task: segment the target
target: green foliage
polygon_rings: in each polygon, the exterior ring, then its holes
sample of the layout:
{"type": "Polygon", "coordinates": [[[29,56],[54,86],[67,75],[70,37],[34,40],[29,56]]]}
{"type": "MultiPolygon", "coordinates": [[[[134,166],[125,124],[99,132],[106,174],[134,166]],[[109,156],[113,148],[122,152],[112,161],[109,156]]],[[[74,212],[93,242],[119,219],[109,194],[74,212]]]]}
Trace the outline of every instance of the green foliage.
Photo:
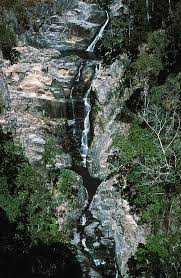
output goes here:
{"type": "Polygon", "coordinates": [[[160,153],[159,148],[154,138],[149,131],[138,126],[137,124],[133,124],[128,133],[128,134],[121,136],[123,135],[116,135],[113,139],[113,145],[116,147],[120,148],[120,156],[121,160],[127,163],[131,160],[135,159],[142,156],[146,157],[149,159],[154,159],[159,158],[160,153]]]}
{"type": "Polygon", "coordinates": [[[103,43],[104,47],[109,48],[107,49],[115,50],[113,49],[119,50],[124,46],[123,44],[124,32],[123,32],[127,26],[127,22],[125,18],[120,19],[120,17],[114,17],[111,22],[111,30],[108,30],[105,35],[103,39],[103,43]]]}
{"type": "Polygon", "coordinates": [[[52,165],[54,162],[55,157],[57,154],[61,154],[62,152],[58,146],[57,147],[57,142],[53,139],[52,138],[50,139],[46,142],[44,151],[43,156],[42,158],[46,166],[46,164],[48,164],[52,165]]]}
{"type": "Polygon", "coordinates": [[[132,123],[128,133],[123,136],[118,134],[113,138],[113,145],[119,148],[119,159],[120,167],[127,168],[127,180],[130,191],[129,199],[139,214],[141,223],[148,223],[151,233],[147,238],[145,246],[139,248],[134,258],[130,259],[130,277],[156,277],[157,273],[160,273],[160,277],[177,277],[179,270],[179,248],[180,244],[179,227],[181,222],[179,205],[181,196],[180,191],[180,164],[179,160],[180,152],[180,145],[179,140],[180,130],[179,98],[180,92],[180,73],[177,75],[172,75],[168,77],[164,84],[155,86],[148,89],[148,93],[143,110],[132,119],[132,123]]]}
{"type": "Polygon", "coordinates": [[[77,180],[75,176],[72,171],[67,169],[63,169],[60,174],[59,179],[57,183],[57,188],[59,192],[60,192],[62,196],[67,199],[72,197],[72,188],[76,182],[77,180]]]}
{"type": "Polygon", "coordinates": [[[29,164],[24,157],[21,148],[13,143],[10,137],[8,138],[1,133],[0,134],[0,153],[1,157],[0,168],[0,207],[5,211],[6,215],[10,222],[15,224],[17,229],[17,235],[20,231],[30,237],[33,243],[42,242],[49,243],[60,240],[60,234],[58,230],[58,225],[56,222],[56,217],[53,210],[54,210],[52,199],[52,194],[44,177],[29,164]]]}
{"type": "Polygon", "coordinates": [[[113,0],[96,0],[96,2],[95,0],[96,4],[103,8],[107,8],[111,5],[112,1],[113,0]]]}
{"type": "Polygon", "coordinates": [[[8,48],[12,48],[16,43],[16,36],[14,32],[8,25],[4,23],[0,23],[0,48],[3,49],[8,48]]]}
{"type": "Polygon", "coordinates": [[[167,37],[167,35],[165,31],[163,30],[158,30],[160,31],[155,31],[151,33],[148,34],[148,46],[151,52],[157,56],[162,58],[165,55],[167,47],[168,47],[169,41],[167,37]]]}
{"type": "Polygon", "coordinates": [[[148,76],[152,76],[157,77],[162,69],[163,69],[163,66],[161,61],[158,56],[152,55],[146,54],[148,53],[144,53],[140,55],[134,64],[133,67],[136,73],[138,73],[139,77],[141,78],[145,78],[148,76]]]}
{"type": "Polygon", "coordinates": [[[147,241],[145,246],[139,246],[138,250],[136,254],[136,258],[132,258],[130,261],[134,262],[134,269],[131,269],[130,273],[130,277],[143,277],[142,274],[143,272],[146,277],[157,277],[159,272],[159,277],[179,277],[179,269],[180,243],[181,243],[179,234],[174,234],[166,235],[157,233],[159,234],[152,235],[148,237],[147,241]]]}
{"type": "Polygon", "coordinates": [[[150,95],[149,98],[152,104],[156,105],[160,105],[161,108],[168,111],[173,111],[173,110],[178,108],[179,106],[179,101],[181,86],[181,75],[180,73],[176,76],[170,76],[163,85],[158,86],[154,86],[150,91],[150,95]]]}
{"type": "Polygon", "coordinates": [[[16,221],[21,212],[20,207],[19,200],[17,197],[15,198],[11,195],[8,188],[7,182],[4,177],[0,177],[0,206],[5,212],[10,222],[12,223],[16,221]]]}
{"type": "MultiPolygon", "coordinates": [[[[30,7],[36,4],[37,1],[35,0],[1,0],[0,7],[1,8],[6,8],[6,9],[10,8],[14,8],[22,6],[30,7]]],[[[52,0],[39,0],[40,3],[47,2],[52,2],[52,0]]]]}

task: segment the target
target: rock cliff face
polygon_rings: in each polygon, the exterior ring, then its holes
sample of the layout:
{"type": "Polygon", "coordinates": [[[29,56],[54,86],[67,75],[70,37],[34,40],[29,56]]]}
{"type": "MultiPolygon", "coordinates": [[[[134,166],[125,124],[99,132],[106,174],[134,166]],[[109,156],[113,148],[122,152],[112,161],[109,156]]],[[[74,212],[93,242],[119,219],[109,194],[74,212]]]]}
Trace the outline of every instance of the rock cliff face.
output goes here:
{"type": "MultiPolygon", "coordinates": [[[[127,58],[125,54],[109,66],[103,66],[100,60],[98,62],[94,53],[89,53],[85,51],[105,20],[105,12],[99,10],[96,4],[91,4],[87,1],[75,1],[74,8],[60,16],[56,14],[46,18],[38,32],[32,29],[22,35],[24,42],[20,41],[15,49],[17,54],[17,62],[12,65],[9,61],[1,59],[2,69],[0,73],[1,96],[2,104],[0,122],[4,132],[12,132],[14,140],[21,143],[28,158],[31,163],[41,164],[46,142],[52,137],[56,139],[59,147],[63,147],[65,152],[55,163],[55,168],[71,167],[71,158],[67,156],[70,148],[66,149],[66,139],[73,136],[73,113],[72,109],[74,104],[76,118],[74,140],[74,148],[79,148],[83,125],[84,110],[83,103],[83,98],[86,91],[90,86],[95,67],[98,66],[96,77],[92,84],[92,91],[96,93],[97,103],[92,110],[93,126],[93,139],[91,143],[89,154],[89,170],[92,176],[103,180],[85,213],[81,227],[75,231],[74,243],[78,249],[78,256],[84,270],[84,277],[119,277],[119,273],[126,277],[128,259],[135,251],[139,243],[144,241],[144,229],[137,224],[138,220],[136,216],[130,213],[129,204],[121,196],[121,186],[119,179],[109,164],[109,157],[116,151],[112,146],[112,136],[117,132],[126,132],[130,125],[117,123],[116,118],[119,113],[124,102],[129,96],[127,91],[120,100],[115,93],[124,72],[124,62],[127,58]],[[99,111],[95,112],[97,106],[99,111]]],[[[116,15],[123,3],[115,1],[111,7],[112,14],[116,15]]],[[[86,204],[81,195],[79,204],[86,204]]]]}
{"type": "MultiPolygon", "coordinates": [[[[11,129],[14,133],[14,138],[19,140],[25,149],[25,152],[31,162],[37,161],[41,160],[47,135],[51,129],[62,129],[65,124],[64,119],[72,120],[72,106],[70,98],[71,89],[74,85],[76,76],[83,59],[79,57],[80,53],[75,50],[85,49],[100,26],[101,23],[104,19],[104,12],[99,11],[96,5],[79,1],[75,6],[75,10],[67,12],[61,16],[55,15],[46,19],[38,33],[31,29],[26,34],[26,43],[24,46],[20,40],[19,46],[15,48],[17,56],[17,63],[12,65],[7,61],[2,61],[2,72],[8,87],[8,94],[3,89],[3,99],[6,94],[6,104],[9,98],[9,110],[4,112],[1,118],[1,123],[5,130],[11,129]],[[100,15],[99,23],[98,25],[96,14],[100,15]]],[[[86,68],[84,80],[86,85],[86,68]]]]}
{"type": "MultiPolygon", "coordinates": [[[[137,224],[138,220],[137,215],[131,214],[128,202],[121,197],[122,188],[127,187],[126,180],[122,180],[117,172],[118,168],[112,168],[108,159],[116,154],[116,149],[112,145],[113,136],[117,133],[121,133],[123,134],[128,131],[130,125],[123,122],[121,123],[116,120],[121,110],[124,103],[129,97],[129,93],[126,89],[121,98],[117,96],[117,92],[121,78],[123,78],[124,70],[124,65],[127,58],[124,54],[110,66],[106,68],[101,67],[97,73],[97,77],[93,83],[93,87],[96,93],[97,99],[98,111],[95,119],[94,136],[90,149],[90,172],[95,176],[103,180],[98,189],[90,205],[89,210],[93,216],[95,224],[100,223],[92,229],[92,236],[96,242],[97,234],[101,234],[99,246],[98,245],[95,249],[99,248],[102,242],[106,241],[106,245],[115,248],[115,261],[118,267],[118,271],[123,277],[127,277],[127,261],[135,252],[139,243],[144,243],[144,228],[137,224]]],[[[114,261],[112,260],[112,265],[114,261]]]]}

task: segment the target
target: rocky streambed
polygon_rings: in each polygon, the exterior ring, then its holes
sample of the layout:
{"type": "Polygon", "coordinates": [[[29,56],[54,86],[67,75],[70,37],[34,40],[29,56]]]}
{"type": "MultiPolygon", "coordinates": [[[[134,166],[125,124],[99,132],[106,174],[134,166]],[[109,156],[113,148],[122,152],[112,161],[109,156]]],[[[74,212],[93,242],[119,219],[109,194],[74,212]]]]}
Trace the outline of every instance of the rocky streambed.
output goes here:
{"type": "Polygon", "coordinates": [[[54,15],[47,18],[38,32],[30,30],[23,34],[16,49],[17,57],[17,62],[13,64],[1,57],[1,92],[4,104],[0,122],[4,132],[11,132],[15,141],[20,142],[24,149],[26,155],[31,163],[37,165],[42,165],[42,158],[46,143],[51,138],[55,138],[64,152],[55,158],[55,167],[58,171],[64,168],[70,168],[75,174],[78,181],[76,185],[78,202],[80,207],[76,214],[77,228],[73,230],[74,238],[71,243],[77,248],[77,258],[81,266],[83,277],[127,277],[127,260],[136,250],[138,244],[144,242],[144,229],[138,225],[138,218],[130,212],[129,203],[121,197],[121,187],[125,185],[120,183],[119,177],[109,165],[109,158],[116,151],[112,147],[112,136],[117,132],[124,132],[129,128],[128,124],[117,122],[116,119],[124,102],[129,96],[128,92],[124,93],[122,99],[118,99],[114,93],[124,73],[124,61],[128,58],[124,54],[109,66],[103,65],[101,60],[97,59],[95,50],[96,44],[109,26],[109,17],[116,15],[121,7],[121,1],[112,4],[109,16],[105,11],[100,10],[96,4],[89,3],[90,1],[75,1],[75,7],[61,15],[54,15]],[[89,100],[86,94],[89,90],[89,100]],[[89,105],[90,111],[85,109],[89,105]],[[84,148],[81,153],[81,144],[84,148]],[[82,138],[86,135],[86,140],[82,138]]]}

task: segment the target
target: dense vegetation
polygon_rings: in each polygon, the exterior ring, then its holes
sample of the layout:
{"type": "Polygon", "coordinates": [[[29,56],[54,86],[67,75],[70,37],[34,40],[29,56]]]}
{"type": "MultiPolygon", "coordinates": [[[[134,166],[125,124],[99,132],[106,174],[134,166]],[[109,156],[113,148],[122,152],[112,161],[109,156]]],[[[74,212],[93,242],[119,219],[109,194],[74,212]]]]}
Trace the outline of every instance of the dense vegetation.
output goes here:
{"type": "Polygon", "coordinates": [[[103,43],[103,49],[111,54],[112,58],[124,52],[128,54],[130,61],[117,94],[121,96],[127,87],[132,96],[127,100],[119,118],[130,124],[130,129],[126,135],[116,134],[113,139],[113,144],[119,151],[118,158],[111,163],[119,165],[120,172],[126,176],[128,187],[121,192],[130,202],[139,215],[141,224],[146,223],[150,230],[150,234],[147,238],[145,245],[140,246],[135,256],[129,262],[130,270],[129,277],[178,277],[180,269],[179,255],[180,251],[180,240],[179,227],[181,223],[179,206],[181,197],[180,190],[180,164],[179,160],[180,150],[180,120],[179,99],[181,87],[181,75],[179,62],[181,37],[178,31],[180,27],[181,1],[157,1],[153,0],[147,1],[137,0],[139,1],[124,1],[128,9],[122,16],[113,18],[111,32],[108,32],[103,43]]]}
{"type": "MultiPolygon", "coordinates": [[[[5,277],[11,277],[13,271],[19,275],[14,277],[24,277],[27,275],[40,275],[40,277],[57,277],[56,275],[66,272],[67,265],[72,265],[73,268],[77,267],[74,260],[73,255],[63,243],[68,242],[71,230],[68,232],[67,224],[60,232],[59,228],[57,214],[55,210],[57,206],[62,204],[65,200],[72,199],[71,185],[74,181],[68,170],[63,170],[59,177],[57,184],[52,191],[51,183],[52,173],[47,177],[28,163],[27,159],[24,157],[22,149],[12,141],[11,135],[4,135],[0,130],[0,217],[1,227],[0,238],[1,242],[0,251],[0,256],[5,273],[10,273],[5,277]],[[5,262],[9,260],[9,264],[17,264],[16,271],[12,265],[13,270],[8,270],[5,262]],[[21,264],[23,263],[27,264],[22,268],[21,264]],[[60,260],[56,260],[59,253],[60,260]],[[49,257],[52,253],[52,258],[49,257]],[[63,264],[66,260],[66,265],[63,264]]],[[[50,163],[54,154],[55,147],[52,142],[48,142],[43,159],[45,164],[50,163]]]]}
{"type": "Polygon", "coordinates": [[[28,163],[23,154],[22,150],[19,146],[15,145],[10,137],[9,138],[1,133],[0,150],[1,154],[0,171],[0,206],[6,214],[9,221],[15,225],[17,232],[16,237],[20,234],[26,235],[31,238],[32,241],[36,243],[40,241],[47,243],[57,241],[59,240],[58,230],[58,226],[56,223],[56,216],[55,216],[51,193],[50,189],[48,189],[48,184],[46,179],[28,163]]]}

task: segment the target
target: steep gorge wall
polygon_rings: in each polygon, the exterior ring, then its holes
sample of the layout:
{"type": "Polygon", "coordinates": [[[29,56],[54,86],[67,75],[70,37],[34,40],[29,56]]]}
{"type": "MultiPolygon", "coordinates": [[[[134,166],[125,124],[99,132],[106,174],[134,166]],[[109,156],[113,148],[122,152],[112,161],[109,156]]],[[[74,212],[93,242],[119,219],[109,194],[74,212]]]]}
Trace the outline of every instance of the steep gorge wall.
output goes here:
{"type": "MultiPolygon", "coordinates": [[[[61,147],[67,137],[66,130],[67,126],[71,129],[72,121],[72,108],[70,99],[71,89],[73,85],[81,63],[86,59],[89,70],[85,71],[83,83],[86,89],[92,73],[91,68],[93,63],[84,51],[98,30],[105,19],[105,13],[89,1],[76,1],[74,8],[61,15],[53,15],[47,18],[37,32],[32,28],[20,36],[21,40],[16,48],[17,60],[13,65],[8,61],[1,58],[2,70],[1,81],[2,85],[1,94],[4,101],[4,108],[0,119],[0,123],[3,128],[4,132],[12,132],[14,140],[21,143],[28,158],[31,163],[41,164],[46,142],[52,137],[57,140],[57,147],[61,147]],[[60,136],[63,140],[59,141],[60,136]]],[[[84,233],[90,240],[89,251],[84,250],[88,257],[92,259],[94,265],[93,269],[99,268],[94,277],[103,277],[112,269],[126,277],[128,259],[136,250],[138,244],[144,242],[144,229],[137,224],[138,220],[135,214],[131,214],[128,202],[121,198],[121,187],[125,185],[120,183],[119,177],[109,163],[109,157],[117,151],[112,146],[113,135],[118,132],[124,133],[129,129],[129,125],[124,123],[118,123],[116,119],[120,112],[124,101],[130,96],[126,90],[121,100],[117,96],[116,91],[125,70],[124,66],[127,56],[123,55],[108,67],[98,61],[93,62],[99,66],[96,78],[93,82],[92,88],[96,95],[97,101],[94,111],[98,110],[94,116],[94,135],[89,154],[89,170],[92,175],[103,180],[91,202],[89,209],[93,217],[91,227],[87,226],[84,233]],[[101,252],[102,247],[112,251],[113,257],[108,257],[109,264],[104,265],[104,257],[101,252]],[[105,270],[101,276],[102,266],[105,270]]],[[[70,159],[63,164],[63,155],[55,160],[58,168],[71,166],[70,159]]],[[[116,15],[122,5],[121,1],[116,2],[111,6],[112,16],[116,15]]]]}

